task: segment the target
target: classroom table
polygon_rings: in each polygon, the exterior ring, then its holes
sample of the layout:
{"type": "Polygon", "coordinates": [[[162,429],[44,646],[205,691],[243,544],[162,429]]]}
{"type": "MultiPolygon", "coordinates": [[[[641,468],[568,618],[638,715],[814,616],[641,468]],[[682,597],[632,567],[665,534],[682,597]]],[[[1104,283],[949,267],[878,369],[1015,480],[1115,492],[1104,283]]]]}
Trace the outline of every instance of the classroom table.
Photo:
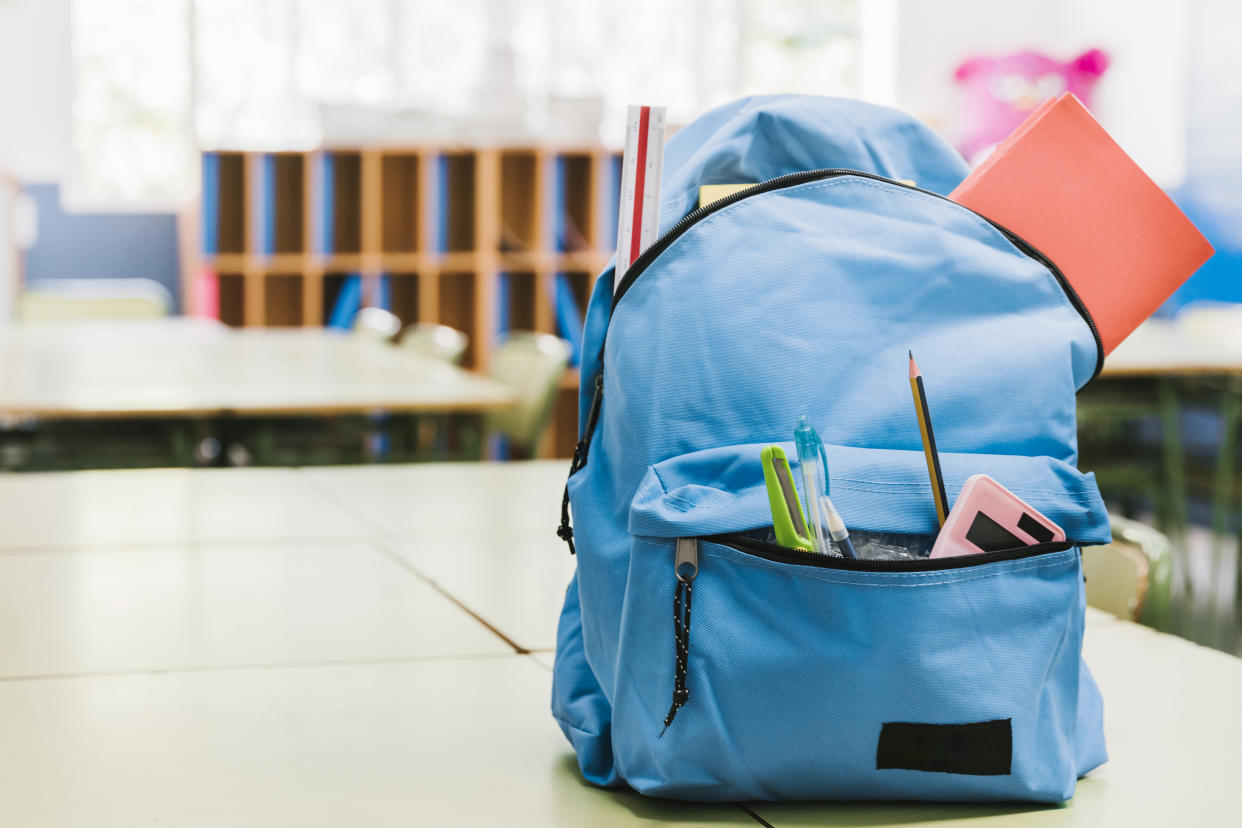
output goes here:
{"type": "Polygon", "coordinates": [[[1159,377],[1234,376],[1242,374],[1242,339],[1230,339],[1187,331],[1185,327],[1170,319],[1149,319],[1141,325],[1106,357],[1101,376],[1112,377],[1159,377]]]}
{"type": "Polygon", "coordinates": [[[1085,655],[1104,693],[1111,761],[1079,783],[1077,796],[1065,806],[880,803],[693,804],[661,801],[585,785],[548,709],[556,618],[575,561],[554,534],[566,464],[547,462],[296,468],[96,471],[0,476],[5,529],[0,535],[0,683],[0,826],[262,825],[266,827],[448,825],[612,826],[666,821],[675,825],[811,825],[1234,826],[1242,823],[1242,660],[1090,611],[1085,655]]]}
{"type": "Polygon", "coordinates": [[[71,323],[14,324],[0,328],[0,418],[124,418],[241,415],[326,415],[375,411],[476,413],[511,405],[515,395],[506,387],[486,377],[382,343],[323,328],[230,328],[202,319],[176,318],[160,320],[82,321],[71,323]]]}

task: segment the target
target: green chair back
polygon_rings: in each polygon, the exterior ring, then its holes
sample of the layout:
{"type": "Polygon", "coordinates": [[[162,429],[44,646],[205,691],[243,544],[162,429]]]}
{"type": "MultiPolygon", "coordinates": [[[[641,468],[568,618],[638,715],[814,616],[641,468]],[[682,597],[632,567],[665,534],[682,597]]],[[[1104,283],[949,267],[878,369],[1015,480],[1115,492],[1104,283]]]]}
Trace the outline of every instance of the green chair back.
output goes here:
{"type": "Polygon", "coordinates": [[[469,344],[469,338],[465,333],[449,326],[431,323],[419,323],[410,326],[403,331],[398,342],[399,346],[419,355],[454,364],[459,362],[469,344]]]}
{"type": "Polygon", "coordinates": [[[102,279],[45,279],[30,284],[22,292],[17,300],[16,317],[24,322],[46,322],[87,319],[144,319],[166,317],[170,312],[172,301],[168,290],[155,281],[141,278],[102,279]]]}
{"type": "Polygon", "coordinates": [[[509,386],[518,397],[514,405],[489,415],[488,426],[499,431],[518,448],[533,454],[550,417],[557,391],[571,352],[569,343],[552,335],[532,332],[512,332],[493,354],[489,373],[491,377],[509,386]]]}
{"type": "Polygon", "coordinates": [[[355,315],[351,329],[352,334],[358,338],[383,342],[391,342],[401,329],[400,319],[389,311],[376,307],[364,307],[355,315]]]}
{"type": "Polygon", "coordinates": [[[1110,516],[1113,539],[1111,544],[1083,549],[1083,559],[1088,603],[1124,619],[1137,621],[1160,630],[1168,627],[1172,572],[1171,546],[1167,536],[1145,525],[1119,516],[1110,516]]]}

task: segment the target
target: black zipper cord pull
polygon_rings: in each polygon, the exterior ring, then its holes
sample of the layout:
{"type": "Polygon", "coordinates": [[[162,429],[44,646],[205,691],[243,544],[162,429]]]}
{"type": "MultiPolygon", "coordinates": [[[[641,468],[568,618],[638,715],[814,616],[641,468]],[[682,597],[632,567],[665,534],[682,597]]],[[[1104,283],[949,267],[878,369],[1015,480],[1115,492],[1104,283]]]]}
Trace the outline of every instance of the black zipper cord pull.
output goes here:
{"type": "Polygon", "coordinates": [[[693,539],[678,539],[675,567],[677,582],[675,589],[674,601],[675,662],[673,698],[670,708],[665,718],[659,738],[663,736],[673,721],[679,709],[687,702],[689,697],[686,681],[688,666],[689,642],[691,614],[692,587],[698,568],[697,542],[693,539]]]}
{"type": "Polygon", "coordinates": [[[575,555],[576,551],[573,539],[573,530],[570,524],[569,507],[569,500],[568,485],[566,484],[563,493],[561,512],[561,522],[557,530],[557,536],[566,542],[568,546],[570,554],[575,555]]]}
{"type": "Polygon", "coordinates": [[[678,711],[688,700],[689,696],[686,681],[688,662],[690,615],[692,591],[692,582],[678,577],[674,600],[674,620],[676,657],[674,679],[674,690],[671,704],[659,736],[661,739],[674,719],[678,711]]]}
{"type": "MultiPolygon", "coordinates": [[[[585,466],[592,436],[601,407],[603,390],[603,377],[602,372],[596,376],[595,388],[583,435],[575,447],[568,476],[571,477],[585,466]]],[[[576,553],[573,538],[573,532],[570,520],[570,502],[567,479],[563,492],[560,523],[556,535],[567,543],[571,556],[576,553]]]]}

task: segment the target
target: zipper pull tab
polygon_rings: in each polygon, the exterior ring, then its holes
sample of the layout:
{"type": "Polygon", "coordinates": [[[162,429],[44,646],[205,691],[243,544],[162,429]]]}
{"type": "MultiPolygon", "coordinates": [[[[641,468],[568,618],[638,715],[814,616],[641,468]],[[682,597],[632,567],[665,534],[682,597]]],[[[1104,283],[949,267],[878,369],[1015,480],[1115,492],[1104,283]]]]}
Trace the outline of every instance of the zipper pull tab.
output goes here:
{"type": "Polygon", "coordinates": [[[697,540],[693,538],[679,538],[676,545],[675,564],[676,586],[674,600],[675,665],[672,703],[664,721],[659,737],[663,736],[673,721],[679,709],[688,701],[689,695],[686,686],[688,663],[692,584],[698,573],[698,553],[697,540]]]}
{"type": "Polygon", "coordinates": [[[692,582],[698,573],[698,555],[697,540],[693,538],[678,538],[676,546],[675,573],[679,581],[692,582]]]}

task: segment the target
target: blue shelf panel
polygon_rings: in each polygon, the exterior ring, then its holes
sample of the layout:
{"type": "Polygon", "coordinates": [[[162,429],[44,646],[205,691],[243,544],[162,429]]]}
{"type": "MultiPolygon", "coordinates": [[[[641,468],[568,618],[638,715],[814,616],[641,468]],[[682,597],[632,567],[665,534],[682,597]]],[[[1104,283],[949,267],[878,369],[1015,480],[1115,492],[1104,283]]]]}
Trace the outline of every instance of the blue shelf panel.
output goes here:
{"type": "Polygon", "coordinates": [[[259,184],[257,197],[253,202],[259,207],[255,222],[256,251],[262,254],[269,255],[275,252],[277,211],[276,202],[277,183],[276,166],[276,158],[268,153],[257,157],[258,172],[256,176],[259,184]]]}
{"type": "Polygon", "coordinates": [[[558,335],[570,342],[572,349],[570,361],[571,368],[579,366],[581,360],[583,325],[582,297],[590,281],[590,275],[583,273],[563,273],[556,273],[554,300],[558,335]]]}
{"type": "Polygon", "coordinates": [[[603,226],[600,231],[600,248],[606,250],[615,250],[617,240],[622,174],[622,156],[617,154],[610,157],[603,167],[604,181],[601,187],[603,208],[601,212],[603,216],[603,226]]]}
{"type": "Polygon", "coordinates": [[[326,322],[326,327],[342,330],[349,330],[352,325],[354,317],[361,308],[362,292],[362,283],[361,276],[355,273],[346,275],[334,300],[326,322]]]}
{"type": "Polygon", "coordinates": [[[476,243],[475,212],[475,187],[476,183],[475,156],[470,152],[440,154],[433,165],[435,181],[433,189],[435,200],[432,212],[432,235],[437,253],[474,251],[476,243]]]}
{"type": "Polygon", "coordinates": [[[212,152],[207,152],[202,155],[202,248],[204,255],[213,256],[219,252],[220,166],[219,154],[212,152]]]}

